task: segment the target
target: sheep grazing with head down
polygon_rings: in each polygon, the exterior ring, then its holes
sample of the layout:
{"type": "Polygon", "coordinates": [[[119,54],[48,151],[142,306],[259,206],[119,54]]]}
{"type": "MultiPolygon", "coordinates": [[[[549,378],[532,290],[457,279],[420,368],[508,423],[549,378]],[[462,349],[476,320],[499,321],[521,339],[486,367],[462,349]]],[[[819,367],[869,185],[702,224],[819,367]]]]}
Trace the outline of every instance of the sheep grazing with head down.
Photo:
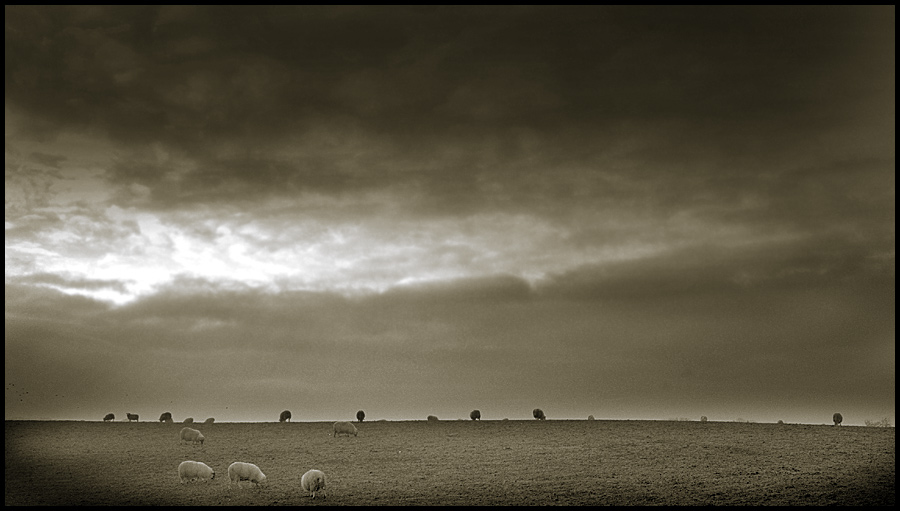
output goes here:
{"type": "Polygon", "coordinates": [[[478,409],[474,410],[470,413],[470,419],[474,421],[476,420],[480,420],[481,418],[481,413],[478,409]]]}
{"type": "Polygon", "coordinates": [[[161,414],[159,418],[159,422],[171,422],[172,420],[172,416],[171,412],[165,412],[161,414]]]}
{"type": "Polygon", "coordinates": [[[348,421],[338,421],[333,424],[333,438],[341,434],[345,434],[348,436],[352,435],[354,436],[358,436],[358,431],[355,425],[348,421]]]}
{"type": "Polygon", "coordinates": [[[290,422],[292,416],[290,411],[289,410],[285,410],[280,414],[279,418],[279,422],[290,422]]]}
{"type": "Polygon", "coordinates": [[[587,418],[588,421],[594,421],[595,419],[593,415],[589,415],[587,418]]]}
{"type": "Polygon", "coordinates": [[[182,483],[188,482],[189,481],[200,480],[208,481],[215,478],[215,471],[210,467],[202,462],[192,461],[182,461],[178,467],[178,473],[182,483]]]}
{"type": "Polygon", "coordinates": [[[185,424],[192,424],[194,421],[195,420],[191,417],[187,417],[189,418],[185,418],[183,422],[185,424]]]}
{"type": "Polygon", "coordinates": [[[199,443],[202,445],[205,439],[201,432],[195,429],[185,427],[180,430],[180,439],[182,442],[187,441],[193,444],[199,443]]]}
{"type": "Polygon", "coordinates": [[[215,419],[212,417],[208,418],[204,421],[204,424],[210,424],[214,423],[215,419]]]}
{"type": "Polygon", "coordinates": [[[546,417],[544,413],[541,409],[537,408],[533,410],[533,417],[538,420],[544,420],[547,418],[546,417]]]}
{"type": "Polygon", "coordinates": [[[127,420],[130,421],[138,421],[139,417],[138,414],[136,414],[126,413],[127,420]]]}
{"type": "Polygon", "coordinates": [[[840,426],[842,422],[843,419],[841,414],[836,412],[833,416],[833,421],[835,426],[840,426]]]}
{"type": "Polygon", "coordinates": [[[321,491],[324,499],[327,497],[326,491],[326,481],[325,474],[319,470],[312,469],[303,474],[301,478],[301,486],[303,490],[309,492],[314,500],[316,496],[316,492],[321,491]]]}
{"type": "Polygon", "coordinates": [[[240,481],[250,481],[258,486],[267,482],[267,478],[255,464],[243,462],[234,462],[228,467],[229,485],[236,483],[240,487],[240,481]]]}
{"type": "Polygon", "coordinates": [[[363,410],[359,410],[356,414],[356,417],[359,423],[363,422],[364,418],[365,418],[365,414],[363,410]]]}
{"type": "Polygon", "coordinates": [[[428,415],[426,419],[429,422],[436,422],[439,420],[437,416],[432,415],[428,415]]]}
{"type": "Polygon", "coordinates": [[[112,421],[115,419],[115,415],[112,413],[110,413],[106,415],[103,420],[106,421],[112,421]]]}

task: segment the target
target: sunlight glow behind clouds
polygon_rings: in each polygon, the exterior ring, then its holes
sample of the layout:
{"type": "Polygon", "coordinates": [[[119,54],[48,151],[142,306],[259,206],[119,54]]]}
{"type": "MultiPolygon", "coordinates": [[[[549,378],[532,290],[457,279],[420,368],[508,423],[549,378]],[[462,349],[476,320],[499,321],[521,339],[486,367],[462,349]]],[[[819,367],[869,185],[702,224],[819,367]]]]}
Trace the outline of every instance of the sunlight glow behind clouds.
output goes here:
{"type": "Polygon", "coordinates": [[[207,211],[193,215],[191,225],[183,223],[183,215],[141,212],[112,206],[91,218],[88,214],[66,215],[57,229],[45,229],[36,235],[43,241],[40,246],[25,242],[7,244],[7,276],[38,272],[123,282],[124,290],[67,288],[55,282],[51,288],[122,304],[149,293],[179,277],[198,278],[223,283],[228,282],[268,290],[306,290],[352,292],[382,292],[396,285],[506,274],[520,277],[533,282],[550,273],[562,272],[587,263],[599,263],[652,255],[665,247],[631,243],[593,243],[572,247],[571,233],[543,219],[520,214],[495,213],[475,215],[460,220],[391,218],[390,214],[351,221],[330,218],[320,219],[307,212],[279,211],[266,214],[229,216],[227,211],[207,211]],[[94,249],[86,251],[72,231],[93,233],[97,239],[94,249]],[[17,255],[32,258],[34,267],[30,271],[8,264],[17,255]]]}

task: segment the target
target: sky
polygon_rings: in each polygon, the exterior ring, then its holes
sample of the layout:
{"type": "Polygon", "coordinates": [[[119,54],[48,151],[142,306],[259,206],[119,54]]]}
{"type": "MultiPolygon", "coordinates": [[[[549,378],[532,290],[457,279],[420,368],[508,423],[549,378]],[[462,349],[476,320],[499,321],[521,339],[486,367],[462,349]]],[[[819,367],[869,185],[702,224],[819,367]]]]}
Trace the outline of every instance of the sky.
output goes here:
{"type": "Polygon", "coordinates": [[[368,420],[458,419],[479,408],[483,419],[527,419],[540,407],[549,419],[678,419],[826,424],[839,411],[848,426],[895,416],[895,6],[711,7],[465,7],[5,6],[5,419],[99,420],[108,413],[154,420],[166,410],[177,420],[273,421],[287,408],[295,421],[351,420],[362,409],[368,420]]]}

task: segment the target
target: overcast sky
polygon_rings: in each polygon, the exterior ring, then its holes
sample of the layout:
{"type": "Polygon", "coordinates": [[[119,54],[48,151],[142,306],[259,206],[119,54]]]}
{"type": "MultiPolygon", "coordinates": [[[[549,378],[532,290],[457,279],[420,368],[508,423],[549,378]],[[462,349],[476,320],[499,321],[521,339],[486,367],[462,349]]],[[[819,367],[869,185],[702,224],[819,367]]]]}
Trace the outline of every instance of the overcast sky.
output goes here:
{"type": "Polygon", "coordinates": [[[303,421],[350,419],[362,408],[368,419],[460,418],[479,408],[484,419],[526,419],[537,406],[550,418],[754,420],[823,424],[840,411],[848,425],[895,415],[895,7],[5,7],[5,418],[99,420],[109,412],[152,420],[169,410],[177,420],[274,421],[284,408],[303,421]]]}

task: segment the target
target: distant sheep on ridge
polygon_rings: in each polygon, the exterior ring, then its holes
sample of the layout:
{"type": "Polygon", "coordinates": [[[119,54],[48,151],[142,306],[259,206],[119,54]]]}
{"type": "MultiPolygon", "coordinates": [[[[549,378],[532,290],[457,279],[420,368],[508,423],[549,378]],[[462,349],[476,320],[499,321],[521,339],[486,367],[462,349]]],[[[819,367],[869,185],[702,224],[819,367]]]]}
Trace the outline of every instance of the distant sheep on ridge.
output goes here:
{"type": "Polygon", "coordinates": [[[167,422],[172,421],[172,416],[171,412],[165,412],[161,414],[159,418],[159,422],[167,422]]]}
{"type": "Polygon", "coordinates": [[[546,418],[545,414],[544,413],[541,409],[537,408],[533,410],[533,415],[535,419],[540,420],[545,420],[546,418]]]}
{"type": "Polygon", "coordinates": [[[185,424],[192,424],[194,421],[195,420],[191,417],[187,417],[189,418],[185,418],[183,422],[185,424]]]}
{"type": "Polygon", "coordinates": [[[349,437],[352,433],[353,436],[358,436],[358,431],[356,427],[353,423],[346,421],[338,421],[333,424],[333,438],[341,434],[345,434],[349,437]]]}
{"type": "Polygon", "coordinates": [[[204,421],[204,424],[211,424],[216,420],[212,417],[208,418],[204,421]]]}
{"type": "Polygon", "coordinates": [[[833,416],[833,421],[835,426],[840,426],[842,422],[843,419],[841,414],[836,412],[833,416]]]}
{"type": "Polygon", "coordinates": [[[126,418],[127,416],[128,421],[138,421],[139,417],[138,414],[136,414],[126,413],[126,418]]]}
{"type": "Polygon", "coordinates": [[[290,422],[292,416],[290,411],[289,410],[285,410],[280,414],[279,421],[280,422],[290,422]]]}
{"type": "Polygon", "coordinates": [[[359,423],[363,422],[364,418],[365,418],[365,414],[363,410],[359,410],[356,414],[356,417],[359,423]]]}
{"type": "Polygon", "coordinates": [[[481,418],[481,414],[480,410],[475,409],[477,410],[473,410],[470,414],[470,419],[474,421],[476,420],[480,420],[481,418]]]}
{"type": "Polygon", "coordinates": [[[438,417],[437,417],[433,415],[429,415],[428,417],[427,415],[427,421],[431,422],[435,422],[439,420],[438,417]]]}
{"type": "Polygon", "coordinates": [[[110,413],[106,415],[103,420],[106,421],[111,421],[115,420],[115,415],[112,413],[110,413]]]}

